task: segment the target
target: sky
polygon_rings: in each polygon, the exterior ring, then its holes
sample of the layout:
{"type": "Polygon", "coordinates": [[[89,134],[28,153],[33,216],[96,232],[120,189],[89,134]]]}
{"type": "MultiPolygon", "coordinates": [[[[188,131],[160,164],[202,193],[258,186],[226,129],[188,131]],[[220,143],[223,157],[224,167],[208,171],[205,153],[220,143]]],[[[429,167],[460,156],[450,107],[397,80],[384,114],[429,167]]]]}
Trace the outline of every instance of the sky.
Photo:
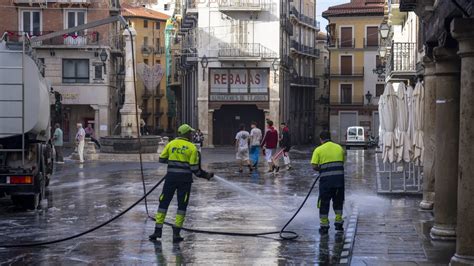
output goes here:
{"type": "Polygon", "coordinates": [[[316,2],[317,20],[320,21],[321,32],[322,31],[326,32],[326,27],[328,23],[326,19],[322,17],[322,12],[327,11],[328,7],[345,3],[349,3],[351,1],[349,0],[316,0],[316,2]]]}

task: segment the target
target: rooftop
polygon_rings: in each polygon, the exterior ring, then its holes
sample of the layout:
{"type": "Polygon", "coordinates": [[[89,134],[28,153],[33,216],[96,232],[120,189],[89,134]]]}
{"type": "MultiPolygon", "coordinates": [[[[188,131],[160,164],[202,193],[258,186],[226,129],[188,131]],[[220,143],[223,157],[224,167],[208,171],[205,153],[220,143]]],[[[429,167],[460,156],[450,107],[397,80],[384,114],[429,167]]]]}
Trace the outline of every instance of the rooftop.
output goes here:
{"type": "Polygon", "coordinates": [[[334,17],[359,16],[384,16],[384,0],[351,0],[351,2],[349,3],[332,6],[322,13],[323,18],[334,17]]]}
{"type": "Polygon", "coordinates": [[[122,16],[127,17],[135,17],[151,19],[158,20],[162,20],[166,21],[170,16],[160,12],[140,6],[134,6],[127,4],[122,4],[121,7],[122,12],[122,16]]]}

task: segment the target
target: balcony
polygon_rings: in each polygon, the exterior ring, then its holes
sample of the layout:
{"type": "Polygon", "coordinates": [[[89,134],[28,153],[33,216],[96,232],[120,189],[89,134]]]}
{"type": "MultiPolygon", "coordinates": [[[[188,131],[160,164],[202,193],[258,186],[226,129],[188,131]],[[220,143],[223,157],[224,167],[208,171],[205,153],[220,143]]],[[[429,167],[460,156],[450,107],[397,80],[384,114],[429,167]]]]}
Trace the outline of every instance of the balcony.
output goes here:
{"type": "Polygon", "coordinates": [[[271,2],[268,0],[222,0],[217,2],[219,2],[219,11],[222,12],[260,12],[266,10],[268,10],[271,6],[271,2]]]}
{"type": "Polygon", "coordinates": [[[407,12],[414,11],[417,5],[417,0],[399,0],[400,10],[402,12],[407,12]]]}
{"type": "Polygon", "coordinates": [[[392,25],[400,25],[404,23],[406,19],[407,15],[407,13],[400,10],[400,0],[390,0],[389,3],[388,8],[389,6],[389,23],[392,25]]]}
{"type": "Polygon", "coordinates": [[[401,43],[393,42],[391,48],[391,52],[387,61],[388,78],[394,80],[398,79],[402,80],[412,78],[416,75],[416,70],[417,56],[416,43],[401,43]]]}
{"type": "Polygon", "coordinates": [[[341,108],[348,107],[363,107],[365,103],[365,99],[364,96],[355,96],[351,97],[347,97],[345,100],[343,96],[339,101],[333,101],[335,100],[330,101],[331,108],[332,107],[343,107],[341,108]]]}
{"type": "Polygon", "coordinates": [[[341,78],[345,79],[354,78],[363,78],[364,76],[364,67],[355,67],[355,66],[351,68],[353,69],[348,69],[342,68],[344,69],[331,68],[330,73],[330,77],[333,78],[341,78]]]}
{"type": "Polygon", "coordinates": [[[264,58],[272,58],[276,57],[276,54],[268,48],[265,47],[259,43],[220,43],[218,46],[218,54],[219,60],[224,61],[259,61],[264,58]]]}
{"type": "MultiPolygon", "coordinates": [[[[47,46],[75,47],[79,47],[95,45],[109,45],[104,43],[107,41],[100,40],[100,32],[93,31],[95,32],[81,32],[66,34],[45,40],[31,43],[32,47],[47,46]]],[[[26,33],[30,38],[38,37],[47,34],[52,33],[52,31],[34,32],[27,32],[29,33],[18,31],[7,31],[7,41],[12,42],[21,42],[23,39],[22,35],[23,37],[26,33]]]]}
{"type": "Polygon", "coordinates": [[[364,44],[364,48],[369,48],[378,49],[379,45],[378,38],[377,40],[369,39],[364,38],[363,41],[364,44]]]}
{"type": "Polygon", "coordinates": [[[320,79],[315,77],[308,77],[298,76],[300,77],[295,77],[291,79],[291,86],[306,87],[314,87],[319,88],[320,79]]]}
{"type": "Polygon", "coordinates": [[[45,4],[50,3],[69,4],[76,4],[87,5],[91,4],[91,0],[14,0],[12,1],[16,4],[45,4]]]}
{"type": "Polygon", "coordinates": [[[282,56],[281,60],[281,64],[286,67],[289,68],[293,67],[294,63],[294,62],[293,58],[287,55],[283,55],[285,56],[282,56]]]}
{"type": "Polygon", "coordinates": [[[198,14],[197,1],[198,0],[186,0],[186,13],[189,14],[198,14]]]}
{"type": "Polygon", "coordinates": [[[300,13],[299,12],[295,7],[291,7],[290,14],[290,19],[296,23],[298,23],[304,26],[309,27],[315,30],[319,31],[320,27],[320,26],[319,22],[315,20],[315,19],[300,13]]]}
{"type": "Polygon", "coordinates": [[[319,58],[320,54],[320,50],[316,48],[301,44],[295,40],[291,40],[290,51],[297,54],[304,56],[319,58]]]}
{"type": "Polygon", "coordinates": [[[336,39],[329,40],[328,48],[337,48],[354,49],[355,47],[355,39],[344,39],[334,38],[336,39]]]}

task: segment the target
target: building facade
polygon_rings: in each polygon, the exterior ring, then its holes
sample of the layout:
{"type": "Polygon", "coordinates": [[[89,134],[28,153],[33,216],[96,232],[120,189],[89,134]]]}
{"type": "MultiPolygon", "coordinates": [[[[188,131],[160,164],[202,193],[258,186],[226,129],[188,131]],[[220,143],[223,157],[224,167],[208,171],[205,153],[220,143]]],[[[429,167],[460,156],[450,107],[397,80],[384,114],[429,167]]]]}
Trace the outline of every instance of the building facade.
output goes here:
{"type": "MultiPolygon", "coordinates": [[[[121,83],[120,77],[116,75],[122,64],[122,38],[117,22],[93,28],[67,34],[32,44],[37,56],[43,63],[44,67],[42,71],[54,90],[62,94],[62,108],[52,120],[60,123],[64,131],[64,138],[65,142],[73,143],[76,132],[76,123],[92,124],[98,137],[112,134],[117,122],[117,116],[121,83]]],[[[13,1],[1,0],[2,7],[0,11],[0,30],[7,33],[9,41],[21,41],[23,35],[27,34],[31,37],[44,35],[53,32],[62,30],[105,18],[119,13],[119,7],[103,0],[79,1],[29,1],[17,0],[13,1]]]]}
{"type": "Polygon", "coordinates": [[[320,55],[316,62],[316,78],[320,80],[317,82],[319,85],[316,89],[316,93],[314,101],[316,121],[314,131],[314,137],[313,141],[316,142],[318,141],[319,135],[323,130],[329,130],[329,97],[330,93],[329,78],[329,68],[330,56],[328,48],[327,33],[319,32],[316,39],[316,47],[319,51],[320,55]]]}
{"type": "Polygon", "coordinates": [[[344,142],[347,128],[351,126],[363,126],[367,133],[374,136],[378,135],[379,122],[377,106],[378,97],[382,94],[384,86],[384,77],[375,73],[375,69],[382,63],[378,54],[379,40],[379,27],[385,14],[384,1],[352,0],[350,3],[334,6],[323,12],[323,17],[329,21],[328,28],[328,46],[330,53],[330,129],[333,139],[338,142],[344,142]]]}
{"type": "MultiPolygon", "coordinates": [[[[142,111],[141,115],[146,124],[148,134],[163,134],[164,130],[169,132],[174,129],[174,120],[175,116],[170,116],[168,109],[168,100],[170,92],[167,91],[166,72],[166,54],[165,39],[166,23],[169,18],[168,15],[140,6],[137,7],[124,4],[122,7],[122,14],[128,22],[136,31],[136,60],[138,77],[137,80],[137,93],[138,103],[142,111]],[[139,66],[143,63],[147,68],[155,73],[153,84],[158,86],[154,88],[146,88],[144,84],[145,66],[139,66]]],[[[150,74],[148,78],[152,78],[150,74]]]]}
{"type": "Polygon", "coordinates": [[[420,33],[424,47],[424,54],[420,73],[424,81],[424,121],[423,130],[424,135],[434,136],[434,140],[424,141],[424,153],[435,154],[434,164],[424,165],[424,172],[429,174],[423,177],[423,203],[420,207],[427,209],[433,208],[434,218],[433,225],[430,231],[431,239],[439,241],[456,241],[456,252],[452,257],[450,265],[474,265],[474,228],[472,224],[474,217],[474,178],[474,170],[473,166],[474,158],[474,130],[472,126],[474,114],[473,102],[474,98],[473,88],[474,80],[474,1],[399,0],[399,8],[401,12],[415,12],[420,22],[420,33]]]}

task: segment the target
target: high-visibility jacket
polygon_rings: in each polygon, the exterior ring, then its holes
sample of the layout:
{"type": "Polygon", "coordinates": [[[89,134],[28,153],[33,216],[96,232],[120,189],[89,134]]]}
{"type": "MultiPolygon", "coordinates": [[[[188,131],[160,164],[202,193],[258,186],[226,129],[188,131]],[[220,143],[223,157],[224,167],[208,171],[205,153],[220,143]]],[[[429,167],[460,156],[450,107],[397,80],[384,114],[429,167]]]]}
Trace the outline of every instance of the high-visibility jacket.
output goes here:
{"type": "Polygon", "coordinates": [[[192,182],[192,175],[193,173],[198,176],[200,176],[199,155],[198,151],[195,145],[185,138],[176,138],[167,144],[161,154],[159,160],[160,163],[167,163],[168,165],[166,177],[167,180],[179,181],[188,182],[192,182]]]}
{"type": "Polygon", "coordinates": [[[326,186],[333,187],[337,188],[344,187],[344,168],[345,154],[343,148],[339,145],[330,141],[328,141],[316,148],[313,153],[312,157],[311,164],[319,166],[320,178],[320,186],[326,186]]]}

